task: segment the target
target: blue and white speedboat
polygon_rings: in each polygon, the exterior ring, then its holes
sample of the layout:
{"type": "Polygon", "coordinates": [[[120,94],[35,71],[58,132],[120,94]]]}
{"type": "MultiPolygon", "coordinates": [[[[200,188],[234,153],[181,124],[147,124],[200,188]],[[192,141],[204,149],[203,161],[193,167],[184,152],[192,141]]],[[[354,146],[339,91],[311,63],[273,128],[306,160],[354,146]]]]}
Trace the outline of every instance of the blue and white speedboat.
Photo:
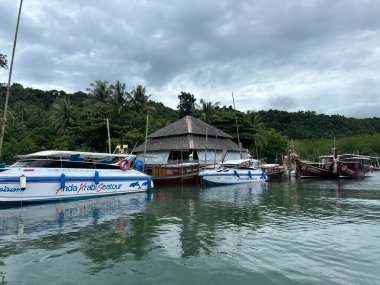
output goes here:
{"type": "Polygon", "coordinates": [[[266,172],[260,169],[259,161],[251,159],[242,159],[238,160],[229,160],[222,163],[215,169],[207,169],[198,173],[205,183],[211,186],[242,184],[250,183],[265,182],[267,178],[266,172]]]}
{"type": "Polygon", "coordinates": [[[149,191],[153,186],[151,177],[141,172],[130,168],[130,163],[135,159],[135,155],[66,151],[43,151],[26,155],[18,156],[18,161],[14,164],[0,173],[0,203],[14,203],[33,202],[56,201],[71,199],[80,199],[104,196],[116,195],[149,191]]]}

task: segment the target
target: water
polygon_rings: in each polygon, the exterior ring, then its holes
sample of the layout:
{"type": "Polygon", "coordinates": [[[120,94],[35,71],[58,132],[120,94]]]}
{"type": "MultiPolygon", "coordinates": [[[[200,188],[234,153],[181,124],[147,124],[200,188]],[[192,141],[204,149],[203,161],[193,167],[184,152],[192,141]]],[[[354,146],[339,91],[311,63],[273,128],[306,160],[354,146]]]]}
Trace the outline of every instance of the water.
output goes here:
{"type": "Polygon", "coordinates": [[[380,284],[380,172],[375,176],[364,180],[322,181],[315,180],[270,182],[266,185],[206,188],[156,188],[152,196],[144,194],[61,203],[7,208],[0,208],[0,284],[198,284],[380,284]]]}

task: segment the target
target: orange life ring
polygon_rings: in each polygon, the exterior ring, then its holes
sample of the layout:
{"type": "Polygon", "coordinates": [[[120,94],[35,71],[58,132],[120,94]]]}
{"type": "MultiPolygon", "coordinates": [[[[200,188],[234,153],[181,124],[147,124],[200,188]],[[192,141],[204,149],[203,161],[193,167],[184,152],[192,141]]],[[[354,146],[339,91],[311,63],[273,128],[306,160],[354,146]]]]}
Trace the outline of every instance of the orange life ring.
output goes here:
{"type": "Polygon", "coordinates": [[[125,171],[129,169],[130,169],[130,163],[128,159],[126,158],[122,159],[122,160],[118,162],[118,166],[119,166],[121,170],[125,171]]]}

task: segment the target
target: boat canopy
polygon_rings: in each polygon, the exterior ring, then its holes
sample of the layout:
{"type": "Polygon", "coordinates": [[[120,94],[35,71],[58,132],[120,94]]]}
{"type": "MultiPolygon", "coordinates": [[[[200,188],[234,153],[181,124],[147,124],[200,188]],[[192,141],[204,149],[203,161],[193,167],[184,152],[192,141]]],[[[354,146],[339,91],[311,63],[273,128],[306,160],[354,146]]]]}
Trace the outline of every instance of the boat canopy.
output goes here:
{"type": "Polygon", "coordinates": [[[260,165],[260,161],[255,159],[248,159],[249,158],[245,159],[229,160],[227,160],[220,164],[223,166],[228,166],[232,167],[239,166],[245,163],[247,163],[256,167],[260,165]]]}
{"type": "Polygon", "coordinates": [[[147,152],[144,156],[144,153],[141,153],[137,154],[137,159],[142,161],[146,163],[145,164],[149,165],[160,164],[168,164],[169,154],[170,156],[170,151],[149,151],[151,152],[147,152]]]}
{"type": "Polygon", "coordinates": [[[128,154],[115,154],[103,153],[89,152],[69,151],[49,150],[45,150],[47,151],[42,151],[24,155],[19,155],[15,158],[22,159],[31,159],[52,158],[57,159],[80,160],[93,161],[96,160],[120,160],[126,157],[131,163],[136,157],[136,155],[128,154]]]}
{"type": "Polygon", "coordinates": [[[235,160],[229,160],[225,161],[222,163],[220,164],[225,165],[238,165],[245,162],[249,162],[251,160],[249,159],[237,159],[235,160]]]}

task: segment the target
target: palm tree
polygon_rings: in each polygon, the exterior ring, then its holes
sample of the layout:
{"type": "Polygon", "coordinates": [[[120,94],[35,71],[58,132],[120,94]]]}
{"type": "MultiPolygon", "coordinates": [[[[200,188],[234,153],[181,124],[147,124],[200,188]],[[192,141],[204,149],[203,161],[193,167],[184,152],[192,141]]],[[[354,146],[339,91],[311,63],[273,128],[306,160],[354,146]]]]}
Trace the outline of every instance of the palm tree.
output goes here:
{"type": "Polygon", "coordinates": [[[90,84],[91,88],[88,88],[86,89],[89,93],[91,95],[98,100],[102,102],[105,102],[111,95],[111,89],[109,86],[107,81],[97,80],[95,82],[90,84]]]}
{"type": "Polygon", "coordinates": [[[69,127],[73,126],[76,120],[76,110],[75,106],[72,105],[69,96],[65,96],[65,97],[58,99],[57,99],[56,103],[54,103],[52,107],[54,120],[52,124],[55,128],[57,130],[65,134],[68,134],[69,127]]]}
{"type": "Polygon", "coordinates": [[[209,124],[212,122],[214,115],[215,110],[220,104],[220,102],[213,103],[211,102],[207,102],[202,99],[200,100],[201,106],[195,103],[195,105],[197,108],[197,109],[201,110],[202,114],[202,120],[207,123],[209,124]]]}
{"type": "Polygon", "coordinates": [[[23,123],[25,122],[23,121],[27,119],[29,115],[31,110],[29,104],[28,104],[24,101],[19,101],[15,103],[14,108],[15,114],[17,114],[22,124],[23,123]]]}
{"type": "Polygon", "coordinates": [[[111,105],[116,109],[117,114],[121,114],[123,110],[126,106],[126,100],[127,96],[126,87],[125,83],[121,83],[120,81],[116,81],[116,83],[110,87],[111,91],[112,91],[111,95],[110,100],[111,105]]]}
{"type": "Polygon", "coordinates": [[[155,110],[154,107],[152,107],[148,106],[148,101],[151,96],[152,95],[146,95],[146,88],[142,85],[136,85],[138,86],[134,87],[130,94],[127,94],[128,100],[129,98],[129,103],[132,110],[142,115],[149,111],[151,112],[155,110]]]}
{"type": "Polygon", "coordinates": [[[4,55],[0,53],[0,67],[6,69],[8,68],[7,63],[6,55],[4,55]]]}
{"type": "Polygon", "coordinates": [[[256,158],[259,158],[259,149],[261,149],[267,144],[268,140],[268,131],[263,124],[258,113],[254,111],[249,111],[248,110],[247,115],[253,127],[253,136],[256,158]]]}

